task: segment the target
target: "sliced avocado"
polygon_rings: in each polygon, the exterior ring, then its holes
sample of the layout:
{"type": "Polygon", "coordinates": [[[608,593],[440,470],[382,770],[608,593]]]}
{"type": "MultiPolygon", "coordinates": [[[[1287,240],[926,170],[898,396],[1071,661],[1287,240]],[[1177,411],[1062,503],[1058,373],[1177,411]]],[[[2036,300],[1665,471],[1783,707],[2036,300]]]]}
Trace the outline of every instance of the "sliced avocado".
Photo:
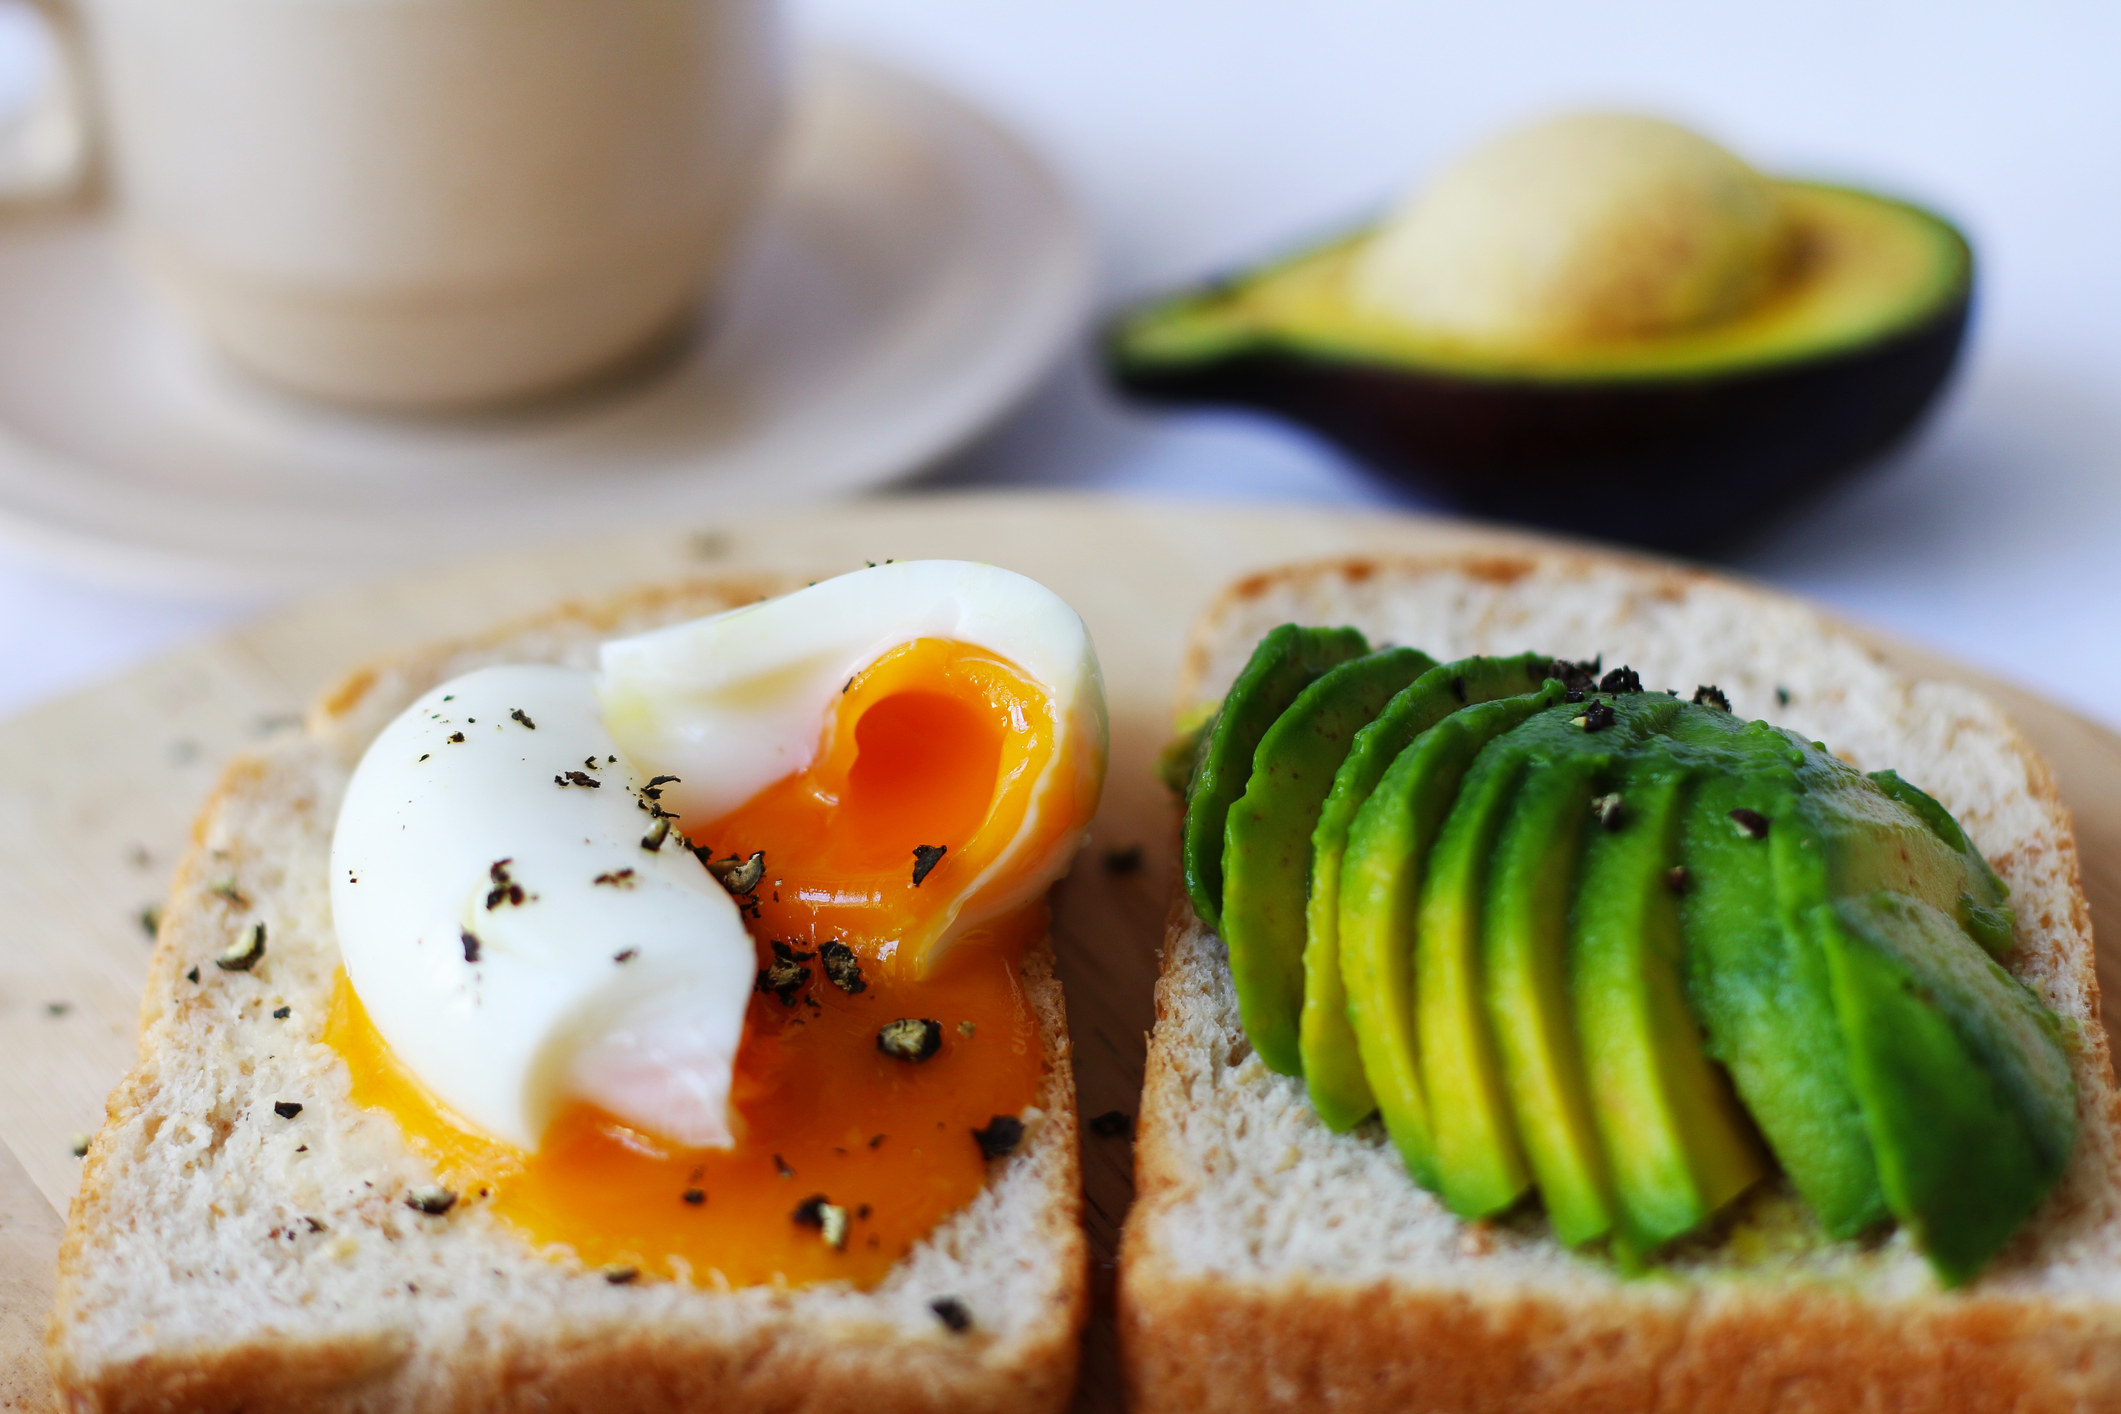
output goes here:
{"type": "Polygon", "coordinates": [[[1660,759],[1632,761],[1600,812],[1601,828],[1592,830],[1582,860],[1570,928],[1570,986],[1589,1090],[1619,1209],[1620,1237],[1632,1255],[1643,1256],[1698,1227],[1766,1174],[1766,1161],[1726,1077],[1708,1060],[1699,1026],[1687,1006],[1681,979],[1679,823],[1693,773],[1661,752],[1660,759]]]}
{"type": "MultiPolygon", "coordinates": [[[[1922,898],[1952,916],[1991,951],[2008,949],[2014,922],[2004,887],[1942,806],[1895,776],[1889,783],[1862,774],[1833,756],[1824,746],[1781,731],[1792,751],[1811,833],[1800,837],[1818,842],[1817,868],[1824,877],[1809,887],[1841,898],[1886,890],[1922,898]]],[[[1777,867],[1792,867],[1799,861],[1792,855],[1777,867]]]]}
{"type": "Polygon", "coordinates": [[[2009,890],[1952,815],[1932,797],[1888,769],[1869,773],[1868,777],[1881,791],[1919,817],[1945,846],[1958,855],[1963,865],[1965,885],[1955,911],[1966,931],[1994,957],[2007,956],[2013,944],[2015,918],[2008,902],[2009,890]]]}
{"type": "Polygon", "coordinates": [[[1683,908],[1690,994],[1715,1054],[1725,1061],[1750,1113],[1829,1233],[1843,1237],[1892,1215],[1906,1221],[1943,1279],[1958,1282],[1978,1268],[2054,1182],[2074,1129],[2052,1119],[2068,1068],[2052,1038],[2024,1019],[2046,1013],[1995,966],[1968,930],[2008,920],[1999,885],[1940,806],[1855,772],[1820,746],[1759,722],[1740,726],[1706,709],[1691,709],[1675,736],[1740,758],[1705,781],[1690,811],[1684,849],[1692,889],[1683,908]],[[1752,816],[1718,821],[1729,801],[1752,816]],[[1998,1087],[2021,1104],[2012,1119],[1998,1087]]]}
{"type": "Polygon", "coordinates": [[[1551,660],[1541,653],[1502,658],[1475,657],[1432,668],[1391,699],[1373,721],[1358,731],[1319,811],[1310,841],[1311,867],[1305,914],[1303,1005],[1300,1032],[1304,1076],[1314,1109],[1329,1128],[1345,1132],[1377,1109],[1351,1022],[1339,946],[1340,880],[1350,827],[1386,770],[1417,736],[1462,706],[1524,693],[1544,682],[1551,660]]]}
{"type": "Polygon", "coordinates": [[[1285,623],[1262,637],[1202,736],[1188,790],[1181,842],[1181,867],[1186,890],[1198,916],[1212,928],[1219,928],[1223,882],[1222,863],[1227,811],[1248,785],[1258,741],[1306,686],[1331,666],[1369,651],[1363,635],[1353,628],[1307,628],[1285,623]]]}
{"type": "Polygon", "coordinates": [[[1881,892],[1817,907],[1811,917],[1825,951],[1848,1038],[1849,1067],[1870,1128],[1886,1199],[1946,1285],[1963,1284],[1989,1261],[2059,1180],[2075,1139],[2075,1085],[2053,1014],[1979,948],[1949,915],[1917,898],[1881,892]]]}
{"type": "Polygon", "coordinates": [[[2013,922],[2003,885],[1942,806],[1895,775],[1864,777],[1825,751],[1786,734],[1802,790],[1776,816],[1771,857],[1786,928],[1805,931],[1827,962],[1845,1040],[1851,1084],[1868,1128],[1886,1206],[1906,1225],[1946,1284],[1964,1282],[1988,1260],[2057,1180],[2075,1134],[2073,1083],[2051,1014],[1984,951],[2007,949],[2013,922]]]}
{"type": "MultiPolygon", "coordinates": [[[[1887,1218],[1867,1128],[1848,1073],[1844,1041],[1824,956],[1802,917],[1804,895],[1778,889],[1768,838],[1795,801],[1801,749],[1765,723],[1744,724],[1721,710],[1688,704],[1673,724],[1667,750],[1698,773],[1700,784],[1682,813],[1680,855],[1686,872],[1681,914],[1687,998],[1704,1031],[1709,1054],[1727,1069],[1743,1104],[1792,1182],[1832,1236],[1847,1237],[1887,1218]]],[[[1822,893],[1810,896],[1810,906],[1827,901],[1822,893]]]]}
{"type": "MultiPolygon", "coordinates": [[[[1499,740],[1491,750],[1516,752],[1530,763],[1522,785],[1509,805],[1490,860],[1482,922],[1480,982],[1517,1131],[1556,1235],[1572,1247],[1601,1238],[1611,1230],[1617,1213],[1608,1168],[1593,1112],[1571,998],[1567,943],[1571,905],[1577,893],[1577,867],[1594,796],[1615,782],[1618,764],[1640,741],[1661,731],[1682,706],[1667,696],[1637,691],[1554,707],[1499,740]]],[[[1601,799],[1601,816],[1612,804],[1601,799]]]]}
{"type": "Polygon", "coordinates": [[[1490,741],[1562,698],[1562,684],[1549,680],[1537,692],[1466,706],[1417,734],[1394,758],[1351,822],[1340,877],[1336,932],[1349,1019],[1367,1081],[1387,1131],[1411,1173],[1426,1186],[1436,1186],[1430,1119],[1421,1076],[1416,997],[1416,920],[1433,843],[1458,798],[1466,772],[1490,741]]]}
{"type": "Polygon", "coordinates": [[[1253,406],[1310,426],[1362,460],[1478,512],[1648,543],[1699,549],[1701,541],[1734,534],[1884,450],[1912,427],[1949,376],[1963,340],[1973,283],[1973,255],[1962,234],[1938,215],[1873,193],[1805,183],[1775,183],[1799,252],[1767,294],[1734,317],[1654,335],[1491,354],[1395,321],[1354,299],[1352,274],[1374,234],[1371,228],[1125,312],[1106,336],[1107,370],[1123,392],[1159,402],[1253,406]]]}
{"type": "MultiPolygon", "coordinates": [[[[1561,935],[1567,907],[1567,880],[1551,878],[1551,858],[1541,858],[1542,821],[1511,837],[1508,854],[1497,847],[1512,819],[1518,789],[1529,770],[1583,757],[1595,771],[1679,707],[1671,698],[1642,694],[1569,702],[1560,681],[1550,681],[1539,695],[1550,703],[1488,743],[1472,761],[1423,869],[1414,921],[1413,1026],[1420,1092],[1427,1109],[1436,1186],[1450,1208],[1468,1217],[1506,1210],[1523,1195],[1533,1179],[1514,1095],[1520,1087],[1529,1098],[1522,1117],[1539,1126],[1540,1158],[1551,1159],[1563,1211],[1556,1224],[1584,1240],[1602,1230],[1596,1194],[1602,1180],[1568,1011],[1561,935]],[[1490,983],[1489,962],[1502,962],[1506,974],[1490,983]],[[1512,1030],[1507,1054],[1497,1036],[1505,1025],[1512,1030]],[[1491,868],[1506,868],[1510,878],[1491,883],[1491,868]]],[[[1373,1046],[1359,1005],[1368,988],[1350,967],[1373,948],[1350,931],[1351,870],[1344,865],[1342,926],[1351,1008],[1367,1066],[1373,1046]]],[[[1470,708],[1431,730],[1436,733],[1484,708],[1470,708]]],[[[1371,1072],[1382,1102],[1386,1089],[1371,1072]]]]}
{"type": "Polygon", "coordinates": [[[1421,1087],[1428,1109],[1436,1189],[1453,1212],[1471,1218],[1490,1216],[1512,1207],[1530,1188],[1532,1177],[1518,1133],[1487,1008],[1481,961],[1487,874],[1493,846],[1527,766],[1525,754],[1491,741],[1473,761],[1429,853],[1416,914],[1414,974],[1415,1032],[1421,1087]]]}
{"type": "Polygon", "coordinates": [[[1583,834],[1601,761],[1578,757],[1532,764],[1499,832],[1489,870],[1482,925],[1481,974],[1491,1030],[1495,1037],[1516,1130],[1558,1239],[1573,1247],[1604,1237],[1612,1228],[1615,1208],[1603,1149],[1593,1116],[1569,994],[1566,955],[1567,922],[1583,834]]]}
{"type": "Polygon", "coordinates": [[[1429,656],[1411,648],[1394,648],[1341,662],[1310,682],[1260,739],[1248,784],[1227,812],[1220,931],[1225,940],[1246,1034],[1267,1068],[1285,1074],[1303,1073],[1298,1022],[1305,1002],[1305,907],[1312,866],[1311,839],[1322,805],[1358,731],[1373,721],[1395,695],[1436,664],[1429,656]]]}

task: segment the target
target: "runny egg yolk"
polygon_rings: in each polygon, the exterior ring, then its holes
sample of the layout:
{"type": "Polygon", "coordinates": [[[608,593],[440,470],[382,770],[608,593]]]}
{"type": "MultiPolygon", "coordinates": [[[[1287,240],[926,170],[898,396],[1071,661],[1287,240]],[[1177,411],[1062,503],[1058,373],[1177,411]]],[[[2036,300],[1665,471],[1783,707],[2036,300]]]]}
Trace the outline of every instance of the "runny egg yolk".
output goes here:
{"type": "Polygon", "coordinates": [[[696,827],[682,782],[665,795],[695,843],[719,858],[765,852],[766,878],[758,893],[757,920],[768,938],[847,941],[894,975],[919,976],[932,966],[945,930],[961,917],[971,922],[961,941],[978,941],[991,915],[1039,896],[1057,847],[1065,853],[1095,807],[1095,776],[1061,753],[1090,750],[1087,732],[1065,730],[1048,695],[1010,662],[986,650],[949,640],[917,639],[889,650],[847,682],[811,766],[768,787],[731,814],[696,827]]]}
{"type": "Polygon", "coordinates": [[[1060,722],[1048,693],[1003,658],[965,643],[921,638],[888,651],[851,680],[830,715],[813,762],[701,827],[685,817],[682,781],[663,797],[704,857],[765,855],[765,874],[744,912],[758,950],[761,980],[749,1003],[731,1098],[739,1141],[729,1150],[680,1149],[584,1103],[563,1110],[533,1153],[491,1140],[452,1115],[389,1052],[342,973],[325,1037],[349,1061],[355,1102],[387,1111],[461,1201],[486,1205],[536,1244],[565,1244],[585,1263],[731,1285],[840,1279],[871,1286],[936,1224],[980,1192],[988,1162],[974,1131],[1033,1106],[1040,1092],[1043,1046],[1020,980],[1023,956],[1047,931],[1041,885],[1095,805],[1095,775],[1062,755],[1101,748],[1060,722]],[[898,1059],[878,1048],[879,1028],[902,1018],[939,1022],[941,1048],[927,1060],[898,1059]],[[852,949],[860,976],[828,977],[820,951],[830,941],[852,949]],[[768,968],[789,960],[804,971],[799,984],[769,991],[768,968]],[[845,1213],[844,1245],[835,1247],[818,1200],[845,1213]],[[970,922],[944,951],[935,946],[960,915],[970,922]]]}

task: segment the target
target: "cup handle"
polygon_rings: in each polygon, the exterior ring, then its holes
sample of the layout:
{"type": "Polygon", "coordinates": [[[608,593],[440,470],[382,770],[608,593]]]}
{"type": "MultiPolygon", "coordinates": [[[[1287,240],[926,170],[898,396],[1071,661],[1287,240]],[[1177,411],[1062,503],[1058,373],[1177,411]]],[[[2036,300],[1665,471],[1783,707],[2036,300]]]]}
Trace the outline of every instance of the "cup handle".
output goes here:
{"type": "Polygon", "coordinates": [[[30,0],[31,7],[41,15],[58,60],[45,92],[31,108],[0,126],[0,214],[45,210],[66,206],[89,197],[95,187],[98,145],[87,100],[90,78],[80,15],[73,0],[30,0]]]}

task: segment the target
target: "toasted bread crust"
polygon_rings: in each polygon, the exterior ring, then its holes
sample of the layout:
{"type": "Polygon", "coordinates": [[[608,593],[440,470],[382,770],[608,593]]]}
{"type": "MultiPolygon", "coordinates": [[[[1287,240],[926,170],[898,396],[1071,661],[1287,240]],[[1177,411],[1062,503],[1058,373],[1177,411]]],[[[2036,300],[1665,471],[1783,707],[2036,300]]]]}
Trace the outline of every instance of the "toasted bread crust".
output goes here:
{"type": "Polygon", "coordinates": [[[2111,1306],[2072,1311],[2048,1304],[1972,1297],[1915,1314],[1885,1311],[1859,1297],[1816,1290],[1751,1293],[1721,1302],[1586,1307],[1535,1295],[1495,1298],[1387,1284],[1357,1289],[1291,1283],[1277,1288],[1171,1275],[1136,1255],[1121,1316],[1131,1408],[1138,1412],[1333,1408],[1346,1414],[1396,1414],[1407,1410],[1526,1414],[1820,1414],[1888,1408],[1903,1414],[1992,1409],[2028,1414],[2112,1408],[2121,1380],[2121,1320],[2111,1306]]]}
{"type": "MultiPolygon", "coordinates": [[[[253,1233],[230,1238],[214,1269],[128,1274],[125,1242],[167,1217],[142,1201],[144,1159],[157,1135],[193,1119],[229,1132],[243,1121],[173,1106],[172,1091],[214,1058],[186,1050],[213,999],[186,976],[245,926],[212,891],[212,880],[252,863],[290,911],[317,885],[257,835],[261,822],[327,842],[339,788],[373,732],[429,685],[488,661],[582,661],[600,638],[732,607],[788,586],[748,579],[658,587],[593,605],[568,605],[481,637],[356,670],[317,702],[304,737],[231,762],[198,819],[161,928],[142,1005],[141,1061],[109,1097],[107,1125],[91,1147],[63,1241],[47,1356],[63,1404],[83,1414],[155,1414],[247,1408],[471,1414],[475,1411],[785,1411],[861,1408],[877,1411],[1060,1410],[1072,1395],[1088,1298],[1088,1254],[1082,1224],[1072,1052],[1049,944],[1024,959],[1023,985],[1041,1026],[1040,1120],[1016,1155],[995,1162],[987,1196],[938,1227],[874,1294],[838,1289],[716,1291],[657,1281],[613,1288],[598,1272],[538,1255],[475,1215],[439,1237],[404,1225],[402,1186],[413,1162],[396,1142],[394,1182],[326,1217],[325,1232],[360,1236],[365,1246],[350,1262],[391,1304],[305,1335],[297,1313],[246,1300],[222,1331],[161,1334],[127,1276],[152,1275],[175,1284],[154,1294],[228,1309],[233,1285],[305,1279],[253,1233]],[[974,1309],[972,1330],[952,1335],[896,1277],[918,1264],[932,1276],[975,1258],[1011,1277],[1009,1309],[974,1309]],[[439,1258],[492,1271],[500,1294],[420,1293],[439,1258]]],[[[260,1162],[229,1176],[232,1207],[275,1212],[294,1203],[260,1162]]],[[[344,1064],[314,1048],[312,1080],[345,1096],[344,1064]]],[[[330,950],[275,922],[274,949],[330,950]]],[[[275,980],[285,990],[331,971],[313,958],[306,974],[275,980]]],[[[216,1202],[202,1221],[240,1224],[216,1202]]],[[[312,1090],[311,1114],[331,1113],[329,1097],[312,1090]]],[[[338,1176],[355,1189],[364,1170],[338,1176]]],[[[219,1132],[209,1155],[232,1142],[219,1132]]]]}
{"type": "MultiPolygon", "coordinates": [[[[1952,1293],[1882,1263],[1828,1279],[1799,1269],[1717,1271],[1709,1264],[1627,1282],[1572,1265],[1556,1246],[1546,1267],[1490,1263],[1490,1250],[1524,1237],[1462,1224],[1456,1250],[1394,1270],[1350,1274],[1300,1258],[1301,1244],[1253,1236],[1262,1211],[1290,1223],[1343,1221],[1333,1213],[1294,1213],[1242,1190],[1271,1180],[1207,1157],[1297,1138],[1285,1168],[1379,1141],[1286,1120],[1298,1094],[1264,1075],[1239,1033],[1203,1020],[1229,986],[1220,943],[1177,891],[1170,916],[1136,1150],[1137,1196],[1120,1252],[1119,1326],[1131,1407],[1140,1412],[1285,1409],[1472,1411],[1779,1411],[2083,1410],[2121,1408],[2121,1268],[2104,1285],[2080,1276],[2071,1290],[2042,1290],[2037,1277],[2051,1247],[2029,1230],[1998,1263],[1998,1277],[1952,1293]],[[1248,1228],[1211,1247],[1200,1234],[1236,1206],[1248,1228]],[[1235,1112],[1250,1118],[1243,1133],[1187,1134],[1235,1112]]],[[[2013,728],[1984,719],[1978,728],[2019,764],[2034,825],[1990,855],[2003,873],[2043,880],[2029,957],[2049,992],[2072,996],[2084,1137],[2064,1186],[2034,1220],[2034,1228],[2092,1231],[2113,1246],[2116,1094],[2074,841],[2051,772],[2013,728]]],[[[1439,577],[1508,591],[1528,577],[1622,576],[1643,602],[1679,603],[1702,590],[1787,613],[1787,602],[1690,571],[1603,556],[1573,555],[1342,560],[1271,571],[1233,585],[1195,625],[1180,693],[1181,711],[1210,696],[1262,605],[1315,611],[1314,622],[1362,620],[1327,610],[1439,577]]],[[[1580,644],[1513,643],[1481,646],[1578,651],[1580,644]]]]}

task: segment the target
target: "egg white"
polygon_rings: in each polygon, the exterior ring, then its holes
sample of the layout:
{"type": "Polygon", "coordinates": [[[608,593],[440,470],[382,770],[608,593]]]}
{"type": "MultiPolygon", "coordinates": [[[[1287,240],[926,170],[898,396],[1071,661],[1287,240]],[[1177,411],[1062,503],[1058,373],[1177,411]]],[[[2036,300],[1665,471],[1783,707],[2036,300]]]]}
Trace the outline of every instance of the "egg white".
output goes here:
{"type": "Polygon", "coordinates": [[[384,729],[355,770],[340,811],[332,848],[332,906],[345,969],[374,1026],[398,1058],[442,1101],[485,1133],[530,1150],[569,1100],[592,1101],[629,1123],[684,1145],[730,1144],[729,1084],[757,962],[734,901],[672,832],[659,850],[643,847],[655,823],[642,794],[648,779],[605,728],[590,673],[548,665],[484,668],[436,687],[384,729]]]}

